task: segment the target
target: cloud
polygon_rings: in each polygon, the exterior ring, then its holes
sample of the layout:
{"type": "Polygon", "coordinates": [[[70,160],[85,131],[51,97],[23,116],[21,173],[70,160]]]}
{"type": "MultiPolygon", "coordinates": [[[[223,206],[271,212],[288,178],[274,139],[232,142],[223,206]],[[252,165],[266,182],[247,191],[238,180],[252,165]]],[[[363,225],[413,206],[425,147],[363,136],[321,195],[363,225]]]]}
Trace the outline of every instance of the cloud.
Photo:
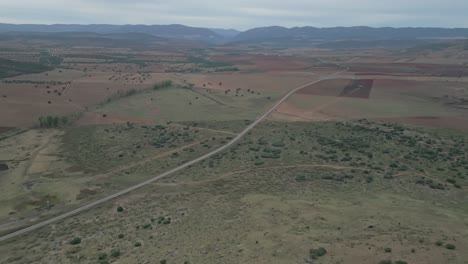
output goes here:
{"type": "Polygon", "coordinates": [[[69,0],[0,0],[0,22],[7,23],[74,23],[85,24],[96,23],[119,24],[184,24],[203,27],[217,27],[244,29],[261,26],[280,25],[289,27],[306,25],[323,27],[364,25],[373,26],[428,26],[451,27],[468,27],[468,20],[465,13],[468,8],[468,0],[448,0],[444,1],[436,0],[383,0],[379,1],[371,0],[290,0],[286,1],[270,0],[200,0],[196,1],[190,0],[69,0]]]}

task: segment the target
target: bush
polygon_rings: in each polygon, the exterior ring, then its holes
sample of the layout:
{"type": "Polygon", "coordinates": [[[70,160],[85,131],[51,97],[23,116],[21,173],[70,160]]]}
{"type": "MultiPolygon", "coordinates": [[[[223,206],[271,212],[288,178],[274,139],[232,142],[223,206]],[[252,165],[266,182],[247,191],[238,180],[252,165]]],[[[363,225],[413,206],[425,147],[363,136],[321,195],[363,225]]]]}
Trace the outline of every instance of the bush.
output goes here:
{"type": "Polygon", "coordinates": [[[121,254],[120,250],[116,249],[112,249],[111,252],[111,254],[110,255],[115,258],[119,257],[121,254]]]}
{"type": "Polygon", "coordinates": [[[124,238],[124,234],[119,234],[118,237],[120,239],[124,238]]]}
{"type": "Polygon", "coordinates": [[[310,249],[309,254],[310,258],[312,259],[316,259],[323,256],[327,253],[326,249],[322,247],[315,249],[310,249]]]}
{"type": "Polygon", "coordinates": [[[445,247],[450,250],[452,250],[456,249],[456,246],[452,244],[446,244],[446,246],[445,247]]]}
{"type": "Polygon", "coordinates": [[[60,117],[58,116],[42,116],[38,118],[39,124],[39,126],[42,128],[54,128],[59,127],[59,126],[68,124],[68,118],[64,116],[60,117]]]}
{"type": "Polygon", "coordinates": [[[167,262],[167,260],[163,259],[161,261],[160,259],[160,264],[166,264],[167,262]]]}
{"type": "Polygon", "coordinates": [[[439,242],[438,240],[435,244],[438,246],[442,246],[443,244],[443,242],[439,240],[439,242]]]}
{"type": "Polygon", "coordinates": [[[165,80],[158,83],[153,86],[154,91],[155,90],[157,90],[162,88],[166,88],[172,86],[172,81],[170,80],[165,80]]]}
{"type": "Polygon", "coordinates": [[[380,264],[392,264],[392,261],[390,260],[383,260],[378,263],[380,264]]]}
{"type": "Polygon", "coordinates": [[[123,212],[124,210],[122,206],[118,206],[117,208],[117,212],[123,212]]]}
{"type": "Polygon", "coordinates": [[[295,177],[296,181],[301,182],[308,180],[305,178],[307,177],[303,175],[299,175],[295,177]]]}
{"type": "Polygon", "coordinates": [[[390,248],[385,248],[385,252],[387,253],[391,253],[392,251],[392,249],[390,248]]]}
{"type": "Polygon", "coordinates": [[[81,243],[82,239],[80,237],[76,237],[72,239],[69,243],[72,245],[76,245],[81,243]]]}
{"type": "Polygon", "coordinates": [[[142,245],[141,242],[137,242],[133,245],[136,247],[140,247],[142,245]]]}
{"type": "Polygon", "coordinates": [[[103,260],[107,259],[108,256],[107,253],[101,253],[98,255],[98,259],[101,260],[103,260]]]}
{"type": "Polygon", "coordinates": [[[448,178],[447,181],[448,182],[452,184],[456,184],[456,180],[451,178],[448,178]]]}
{"type": "Polygon", "coordinates": [[[395,264],[408,264],[408,262],[401,260],[397,260],[399,261],[395,261],[395,264]]]}

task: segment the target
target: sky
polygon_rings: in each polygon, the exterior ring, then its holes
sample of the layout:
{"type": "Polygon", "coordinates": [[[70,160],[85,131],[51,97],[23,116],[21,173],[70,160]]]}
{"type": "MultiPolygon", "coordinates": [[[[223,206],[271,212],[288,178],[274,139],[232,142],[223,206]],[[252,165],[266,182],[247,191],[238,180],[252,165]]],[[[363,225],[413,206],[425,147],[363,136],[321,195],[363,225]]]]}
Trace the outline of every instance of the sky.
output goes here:
{"type": "Polygon", "coordinates": [[[288,27],[301,26],[330,27],[339,26],[367,26],[380,27],[384,26],[403,27],[468,27],[468,0],[331,0],[152,0],[0,0],[0,23],[31,24],[181,24],[198,27],[219,28],[231,28],[242,30],[258,27],[275,25],[288,27]]]}

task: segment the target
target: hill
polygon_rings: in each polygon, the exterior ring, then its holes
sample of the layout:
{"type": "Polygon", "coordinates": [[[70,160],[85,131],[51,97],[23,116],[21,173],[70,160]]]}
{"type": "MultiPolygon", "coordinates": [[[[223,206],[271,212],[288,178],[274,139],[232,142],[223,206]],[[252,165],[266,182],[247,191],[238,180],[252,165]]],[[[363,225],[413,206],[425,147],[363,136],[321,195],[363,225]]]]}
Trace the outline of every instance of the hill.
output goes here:
{"type": "Polygon", "coordinates": [[[433,38],[468,38],[468,29],[464,28],[455,28],[451,29],[447,28],[394,28],[390,27],[376,28],[360,26],[362,27],[337,27],[327,28],[305,27],[284,28],[284,27],[273,26],[271,27],[256,28],[243,32],[236,36],[236,41],[250,41],[292,37],[312,38],[316,40],[329,40],[356,39],[410,39],[433,38]]]}
{"type": "Polygon", "coordinates": [[[142,33],[167,38],[209,41],[219,41],[222,37],[210,29],[185,26],[176,24],[170,25],[119,25],[97,24],[86,25],[68,24],[41,25],[29,24],[24,24],[20,25],[14,24],[0,24],[0,33],[15,32],[29,32],[52,33],[75,32],[86,32],[102,34],[142,33]]]}

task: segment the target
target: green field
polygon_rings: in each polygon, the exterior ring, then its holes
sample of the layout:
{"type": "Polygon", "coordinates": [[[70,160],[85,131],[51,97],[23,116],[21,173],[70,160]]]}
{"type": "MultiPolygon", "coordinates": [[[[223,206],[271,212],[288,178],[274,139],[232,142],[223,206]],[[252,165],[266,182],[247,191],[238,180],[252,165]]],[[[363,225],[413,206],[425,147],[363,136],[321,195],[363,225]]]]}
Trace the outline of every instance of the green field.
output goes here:
{"type": "Polygon", "coordinates": [[[253,93],[245,91],[240,91],[236,97],[236,91],[232,91],[226,94],[225,90],[209,90],[197,88],[191,89],[176,87],[155,90],[114,101],[99,108],[96,111],[103,113],[142,119],[161,123],[185,121],[209,121],[240,120],[246,119],[253,120],[278,98],[282,95],[279,94],[268,93],[253,93]]]}

